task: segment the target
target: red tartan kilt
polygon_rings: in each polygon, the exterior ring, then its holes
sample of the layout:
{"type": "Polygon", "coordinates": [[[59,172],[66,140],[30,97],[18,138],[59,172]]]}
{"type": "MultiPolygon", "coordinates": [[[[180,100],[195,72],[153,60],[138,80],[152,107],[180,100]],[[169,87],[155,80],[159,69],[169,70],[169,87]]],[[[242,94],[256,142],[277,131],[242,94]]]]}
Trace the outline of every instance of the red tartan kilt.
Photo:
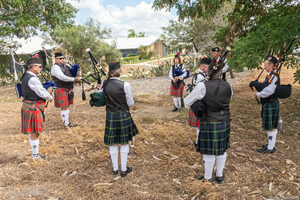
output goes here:
{"type": "Polygon", "coordinates": [[[200,122],[196,117],[192,111],[190,109],[189,114],[189,116],[188,125],[192,127],[200,127],[200,122]]]}
{"type": "Polygon", "coordinates": [[[44,128],[44,118],[45,102],[41,100],[39,101],[26,101],[26,99],[23,103],[21,110],[22,128],[22,133],[27,134],[36,133],[40,134],[39,133],[43,132],[44,128]]]}
{"type": "Polygon", "coordinates": [[[183,82],[181,82],[180,87],[178,89],[174,89],[173,85],[172,84],[171,82],[170,92],[170,95],[173,96],[179,97],[183,96],[183,91],[184,87],[183,82]]]}
{"type": "Polygon", "coordinates": [[[63,108],[67,107],[71,104],[73,104],[73,99],[71,99],[68,97],[69,91],[72,89],[68,88],[58,88],[54,90],[54,106],[57,107],[63,108]]]}

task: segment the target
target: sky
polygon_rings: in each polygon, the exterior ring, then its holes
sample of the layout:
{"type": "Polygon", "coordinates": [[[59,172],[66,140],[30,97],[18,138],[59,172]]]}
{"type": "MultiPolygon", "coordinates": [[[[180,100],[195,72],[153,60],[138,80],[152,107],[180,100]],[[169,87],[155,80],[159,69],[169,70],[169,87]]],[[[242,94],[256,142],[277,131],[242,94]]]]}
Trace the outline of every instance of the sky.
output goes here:
{"type": "Polygon", "coordinates": [[[77,24],[82,24],[86,21],[91,17],[101,23],[102,26],[111,28],[112,32],[111,33],[112,38],[121,37],[127,37],[128,33],[128,30],[133,29],[137,33],[141,32],[145,32],[145,36],[160,36],[163,32],[161,29],[162,26],[168,26],[170,20],[177,20],[176,12],[175,9],[170,12],[166,12],[166,10],[156,11],[152,8],[153,0],[105,0],[66,0],[79,10],[76,15],[75,22],[77,24]]]}

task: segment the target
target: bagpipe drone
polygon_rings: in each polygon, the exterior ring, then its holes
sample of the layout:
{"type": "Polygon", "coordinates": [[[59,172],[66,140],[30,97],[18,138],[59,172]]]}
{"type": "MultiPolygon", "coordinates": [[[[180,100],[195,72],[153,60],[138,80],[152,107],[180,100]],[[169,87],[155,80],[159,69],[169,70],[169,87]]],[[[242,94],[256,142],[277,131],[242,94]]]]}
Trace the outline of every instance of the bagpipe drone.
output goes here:
{"type": "MultiPolygon", "coordinates": [[[[266,87],[273,82],[274,77],[277,76],[279,77],[281,68],[285,60],[285,55],[287,51],[291,48],[292,44],[298,36],[293,36],[290,42],[286,48],[283,51],[280,57],[272,70],[271,75],[268,75],[268,82],[266,83],[262,83],[258,82],[258,81],[264,70],[264,68],[262,71],[256,79],[255,81],[250,82],[249,87],[250,87],[252,91],[254,91],[253,87],[259,92],[260,92],[266,87]]],[[[289,84],[287,85],[277,85],[277,86],[273,95],[277,98],[289,98],[291,95],[292,90],[292,86],[289,84]]],[[[257,97],[256,99],[258,104],[260,104],[260,103],[257,97]]]]}
{"type": "MultiPolygon", "coordinates": [[[[14,62],[14,69],[15,79],[18,80],[18,76],[17,78],[16,73],[15,63],[19,64],[22,68],[22,77],[24,76],[26,72],[26,68],[27,68],[24,62],[20,57],[14,50],[11,46],[12,45],[7,45],[10,49],[11,54],[13,62],[14,62]],[[15,62],[15,58],[16,56],[19,62],[15,62]]],[[[40,73],[43,78],[45,81],[46,82],[42,83],[43,86],[47,91],[49,87],[56,88],[56,86],[54,82],[48,80],[45,75],[44,75],[42,71],[40,73]]],[[[23,96],[21,83],[16,83],[15,85],[16,93],[19,99],[20,98],[23,96]]],[[[31,56],[38,58],[38,54],[31,56]]]]}

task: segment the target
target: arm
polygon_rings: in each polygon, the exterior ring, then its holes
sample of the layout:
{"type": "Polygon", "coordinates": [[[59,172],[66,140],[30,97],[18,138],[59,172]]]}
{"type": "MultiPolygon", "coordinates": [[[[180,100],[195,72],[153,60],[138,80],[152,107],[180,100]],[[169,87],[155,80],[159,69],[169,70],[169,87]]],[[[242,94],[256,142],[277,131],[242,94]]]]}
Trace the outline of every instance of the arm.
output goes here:
{"type": "Polygon", "coordinates": [[[38,96],[47,100],[52,100],[52,96],[51,95],[43,86],[37,77],[33,77],[29,79],[28,84],[28,85],[38,96]]]}
{"type": "Polygon", "coordinates": [[[184,103],[186,108],[190,108],[191,105],[198,100],[199,100],[203,99],[206,93],[206,89],[204,84],[205,83],[201,82],[200,83],[196,85],[196,86],[190,94],[184,99],[184,103]]]}
{"type": "Polygon", "coordinates": [[[62,81],[69,82],[74,82],[74,78],[73,77],[69,77],[64,74],[63,73],[60,68],[59,66],[55,65],[53,67],[52,65],[51,71],[51,75],[56,77],[57,78],[62,81]]]}
{"type": "Polygon", "coordinates": [[[173,80],[172,67],[172,65],[169,72],[169,77],[172,81],[173,80]]]}
{"type": "Polygon", "coordinates": [[[182,65],[182,70],[184,73],[180,76],[178,77],[183,77],[183,78],[187,76],[187,72],[185,67],[186,66],[182,65]]]}
{"type": "Polygon", "coordinates": [[[103,80],[101,84],[101,86],[99,90],[99,92],[103,92],[103,85],[105,80],[103,80]]]}
{"type": "Polygon", "coordinates": [[[222,73],[226,73],[229,67],[227,63],[226,63],[222,70],[222,73]]]}
{"type": "Polygon", "coordinates": [[[132,92],[130,84],[128,82],[124,82],[124,90],[126,98],[127,104],[129,107],[133,106],[134,102],[132,94],[132,92]]]}
{"type": "Polygon", "coordinates": [[[232,85],[229,83],[231,90],[231,95],[230,100],[232,98],[233,94],[232,85]]]}
{"type": "Polygon", "coordinates": [[[275,77],[274,78],[271,84],[270,84],[266,87],[260,92],[257,92],[257,96],[260,97],[265,98],[270,96],[274,93],[277,86],[275,83],[279,80],[277,79],[279,78],[275,77]]]}

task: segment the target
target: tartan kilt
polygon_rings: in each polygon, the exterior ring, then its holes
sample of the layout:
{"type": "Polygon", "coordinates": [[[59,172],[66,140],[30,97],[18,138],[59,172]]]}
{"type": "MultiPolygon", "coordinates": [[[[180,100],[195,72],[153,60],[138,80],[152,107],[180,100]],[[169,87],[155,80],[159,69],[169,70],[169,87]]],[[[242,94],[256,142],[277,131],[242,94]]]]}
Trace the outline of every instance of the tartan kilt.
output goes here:
{"type": "Polygon", "coordinates": [[[172,84],[171,82],[170,92],[171,97],[172,96],[179,97],[183,96],[183,92],[184,86],[183,82],[181,82],[179,88],[178,89],[174,89],[173,85],[172,84]]]}
{"type": "Polygon", "coordinates": [[[269,131],[277,128],[278,127],[279,113],[279,103],[278,101],[274,101],[276,102],[267,103],[263,105],[262,106],[261,112],[262,122],[262,126],[263,130],[267,130],[269,131]]]}
{"type": "Polygon", "coordinates": [[[201,153],[202,154],[213,155],[217,156],[222,155],[226,152],[226,150],[230,148],[230,131],[231,127],[230,125],[230,121],[224,121],[222,122],[201,122],[198,139],[196,146],[196,151],[201,153]]]}
{"type": "Polygon", "coordinates": [[[67,107],[71,104],[73,104],[73,99],[70,99],[68,96],[70,90],[73,90],[70,88],[58,88],[54,90],[54,106],[57,107],[63,108],[67,107]]]}
{"type": "Polygon", "coordinates": [[[188,125],[192,127],[199,127],[200,126],[200,122],[191,110],[190,108],[189,112],[189,116],[188,125]]]}
{"type": "Polygon", "coordinates": [[[110,146],[116,144],[128,144],[138,132],[138,130],[133,120],[129,111],[124,111],[120,112],[107,112],[106,115],[106,125],[105,129],[104,142],[105,144],[110,146]]]}
{"type": "Polygon", "coordinates": [[[27,134],[36,133],[40,134],[44,129],[44,118],[45,102],[41,100],[37,101],[29,101],[25,100],[23,103],[21,110],[22,128],[22,133],[27,134]]]}

